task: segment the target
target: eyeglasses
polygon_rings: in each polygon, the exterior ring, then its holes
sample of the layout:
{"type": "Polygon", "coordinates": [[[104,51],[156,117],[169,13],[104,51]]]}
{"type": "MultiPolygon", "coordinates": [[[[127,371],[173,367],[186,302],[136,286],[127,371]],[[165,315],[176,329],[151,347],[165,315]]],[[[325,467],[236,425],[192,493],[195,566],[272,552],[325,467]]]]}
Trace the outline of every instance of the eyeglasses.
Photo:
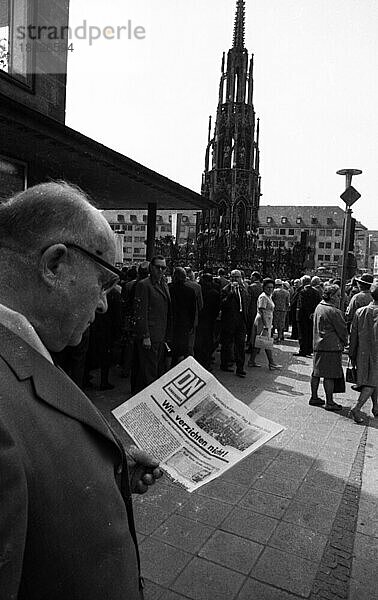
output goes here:
{"type": "MultiPolygon", "coordinates": [[[[67,248],[71,248],[79,251],[87,257],[116,276],[117,277],[103,284],[102,289],[103,292],[107,292],[115,285],[119,282],[122,276],[122,272],[117,268],[100,257],[77,244],[69,242],[62,242],[67,248]]],[[[43,253],[48,247],[42,249],[41,253],[43,253]]]]}

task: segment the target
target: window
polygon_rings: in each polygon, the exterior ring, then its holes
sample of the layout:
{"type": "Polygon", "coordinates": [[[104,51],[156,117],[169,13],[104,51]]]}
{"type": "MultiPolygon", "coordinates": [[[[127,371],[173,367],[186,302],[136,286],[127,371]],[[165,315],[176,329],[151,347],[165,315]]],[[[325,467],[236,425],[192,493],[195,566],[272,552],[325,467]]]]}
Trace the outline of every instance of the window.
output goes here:
{"type": "Polygon", "coordinates": [[[31,20],[31,11],[32,3],[28,0],[2,0],[0,4],[0,70],[30,86],[31,84],[32,62],[32,47],[31,42],[26,35],[28,26],[31,20]]]}
{"type": "Polygon", "coordinates": [[[331,225],[333,223],[333,219],[331,218],[327,218],[327,225],[331,225]]]}
{"type": "Polygon", "coordinates": [[[156,221],[159,223],[163,222],[163,217],[161,215],[157,215],[156,217],[156,221]]]}
{"type": "Polygon", "coordinates": [[[301,224],[302,220],[301,217],[298,216],[296,220],[296,224],[301,224]]]}
{"type": "Polygon", "coordinates": [[[188,223],[188,216],[184,215],[182,217],[182,222],[184,223],[188,223]]]}
{"type": "Polygon", "coordinates": [[[143,215],[143,218],[142,219],[145,224],[147,221],[147,215],[143,215]]]}
{"type": "Polygon", "coordinates": [[[132,231],[133,227],[132,225],[126,225],[125,228],[125,230],[130,231],[132,231]]]}
{"type": "Polygon", "coordinates": [[[7,198],[18,192],[20,192],[26,189],[26,164],[4,157],[0,156],[0,197],[7,198]]]}
{"type": "Polygon", "coordinates": [[[332,245],[331,246],[331,242],[326,242],[325,244],[325,248],[327,249],[331,249],[332,245]]]}
{"type": "Polygon", "coordinates": [[[126,247],[125,252],[127,254],[131,254],[132,252],[132,251],[131,247],[126,247]]]}
{"type": "Polygon", "coordinates": [[[331,256],[329,255],[324,255],[324,261],[329,261],[331,260],[331,256]]]}
{"type": "Polygon", "coordinates": [[[280,231],[279,229],[274,229],[274,235],[279,235],[280,231]]]}
{"type": "Polygon", "coordinates": [[[145,225],[136,225],[135,227],[135,231],[145,231],[146,227],[145,225]]]}
{"type": "Polygon", "coordinates": [[[335,242],[334,244],[334,248],[337,249],[341,249],[341,243],[339,242],[335,242]]]}
{"type": "Polygon", "coordinates": [[[315,217],[311,217],[311,224],[313,225],[318,223],[318,219],[315,217]]]}
{"type": "Polygon", "coordinates": [[[125,242],[128,243],[132,242],[132,236],[125,236],[125,242]]]}
{"type": "Polygon", "coordinates": [[[287,217],[281,217],[281,222],[282,224],[286,224],[287,222],[287,217]]]}
{"type": "Polygon", "coordinates": [[[265,234],[268,236],[270,236],[272,232],[271,228],[267,228],[265,231],[265,234]]]}
{"type": "Polygon", "coordinates": [[[334,233],[335,237],[340,237],[341,235],[341,231],[340,229],[336,229],[334,233]]]}
{"type": "Polygon", "coordinates": [[[265,229],[263,228],[259,228],[258,231],[259,234],[264,234],[265,229]]]}
{"type": "Polygon", "coordinates": [[[326,233],[324,229],[320,229],[319,232],[319,236],[321,237],[325,237],[325,233],[326,233]]]}
{"type": "Polygon", "coordinates": [[[288,232],[289,237],[290,236],[293,236],[294,234],[294,229],[290,228],[288,232]]]}
{"type": "Polygon", "coordinates": [[[134,254],[140,254],[140,248],[134,248],[134,254]]]}
{"type": "Polygon", "coordinates": [[[279,232],[280,235],[286,235],[286,229],[280,229],[279,232]]]}
{"type": "Polygon", "coordinates": [[[340,256],[341,255],[334,255],[333,258],[334,262],[339,262],[340,256]]]}
{"type": "Polygon", "coordinates": [[[325,260],[324,259],[324,255],[323,254],[319,254],[318,256],[318,260],[321,261],[325,260]]]}
{"type": "Polygon", "coordinates": [[[125,218],[123,214],[118,214],[117,217],[117,221],[120,222],[125,222],[125,218]]]}
{"type": "Polygon", "coordinates": [[[131,214],[130,217],[130,222],[132,222],[133,223],[137,221],[137,215],[131,214]]]}
{"type": "Polygon", "coordinates": [[[319,242],[319,247],[320,249],[324,249],[325,245],[325,243],[323,242],[319,242]]]}
{"type": "Polygon", "coordinates": [[[272,223],[272,217],[267,217],[267,222],[268,224],[272,223]]]}

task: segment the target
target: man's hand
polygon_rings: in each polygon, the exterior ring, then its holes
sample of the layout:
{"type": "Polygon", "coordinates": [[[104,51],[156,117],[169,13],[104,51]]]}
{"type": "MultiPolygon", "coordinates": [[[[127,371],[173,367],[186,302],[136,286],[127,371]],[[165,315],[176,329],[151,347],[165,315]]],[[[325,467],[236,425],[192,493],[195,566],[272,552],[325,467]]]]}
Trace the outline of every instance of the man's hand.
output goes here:
{"type": "Polygon", "coordinates": [[[142,344],[145,349],[151,349],[152,346],[150,337],[146,337],[148,338],[143,338],[142,344]]]}
{"type": "Polygon", "coordinates": [[[146,452],[134,446],[130,446],[127,450],[127,455],[129,470],[130,484],[132,492],[142,494],[146,492],[149,486],[153,485],[157,479],[161,478],[163,474],[159,466],[159,462],[146,452]]]}

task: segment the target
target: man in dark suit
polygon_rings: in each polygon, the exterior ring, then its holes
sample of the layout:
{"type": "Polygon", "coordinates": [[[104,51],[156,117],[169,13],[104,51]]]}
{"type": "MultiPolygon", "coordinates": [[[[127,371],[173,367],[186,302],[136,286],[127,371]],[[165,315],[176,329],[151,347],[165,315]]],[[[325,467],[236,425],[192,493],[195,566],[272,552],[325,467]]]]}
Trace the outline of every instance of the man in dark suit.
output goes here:
{"type": "Polygon", "coordinates": [[[165,363],[166,343],[170,335],[171,304],[169,291],[164,276],[166,268],[166,262],[164,256],[153,256],[150,262],[150,276],[137,283],[134,302],[135,308],[135,321],[136,343],[140,368],[138,374],[137,391],[140,391],[158,379],[165,371],[165,363]]]}
{"type": "Polygon", "coordinates": [[[190,336],[193,332],[197,307],[197,303],[195,291],[187,280],[185,269],[181,267],[176,267],[174,271],[172,283],[168,284],[172,305],[172,334],[171,338],[172,344],[172,360],[171,367],[175,366],[181,360],[189,355],[190,351],[189,340],[190,336]]]}
{"type": "Polygon", "coordinates": [[[221,370],[226,371],[233,371],[229,366],[231,360],[232,344],[234,347],[234,355],[236,366],[235,374],[241,377],[246,377],[246,371],[244,370],[245,356],[245,347],[246,329],[248,314],[248,294],[242,282],[241,272],[236,269],[231,272],[231,282],[222,289],[221,297],[221,370]]]}
{"type": "Polygon", "coordinates": [[[92,206],[81,191],[63,183],[47,183],[31,188],[0,206],[0,558],[0,597],[6,599],[29,600],[105,600],[140,600],[142,596],[138,554],[132,508],[131,491],[144,492],[160,475],[157,462],[139,450],[129,451],[130,460],[126,458],[125,449],[104,419],[85,395],[62,370],[53,363],[50,352],[59,352],[68,345],[77,345],[97,312],[107,311],[107,292],[117,283],[119,272],[114,268],[115,246],[113,233],[101,213],[92,206]]]}

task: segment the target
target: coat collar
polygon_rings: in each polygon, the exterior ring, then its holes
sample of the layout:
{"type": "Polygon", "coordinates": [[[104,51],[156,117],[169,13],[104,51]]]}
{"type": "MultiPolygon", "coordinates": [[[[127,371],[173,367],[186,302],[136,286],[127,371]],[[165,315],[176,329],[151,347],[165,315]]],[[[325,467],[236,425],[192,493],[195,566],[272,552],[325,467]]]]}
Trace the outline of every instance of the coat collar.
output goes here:
{"type": "Polygon", "coordinates": [[[0,355],[20,381],[28,379],[32,380],[36,395],[45,402],[57,410],[91,427],[115,443],[115,439],[109,426],[88,398],[61,369],[48,361],[21,338],[0,323],[0,355]]]}

